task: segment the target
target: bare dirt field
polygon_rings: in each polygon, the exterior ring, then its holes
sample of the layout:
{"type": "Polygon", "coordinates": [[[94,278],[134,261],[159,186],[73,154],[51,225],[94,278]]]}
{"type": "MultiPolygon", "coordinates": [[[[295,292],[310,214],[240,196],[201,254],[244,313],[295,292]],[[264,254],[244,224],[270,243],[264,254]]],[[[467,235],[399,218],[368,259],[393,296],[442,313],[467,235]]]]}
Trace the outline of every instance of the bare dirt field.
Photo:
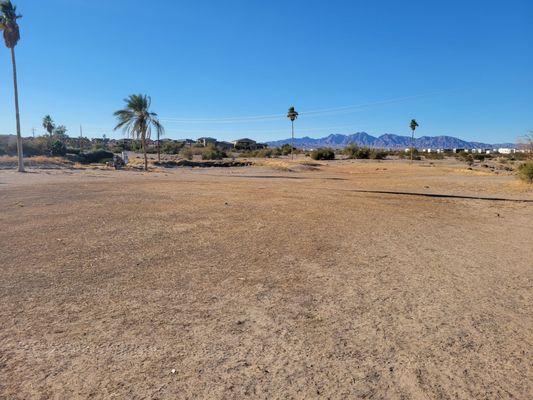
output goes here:
{"type": "Polygon", "coordinates": [[[0,170],[0,399],[75,399],[79,398],[168,399],[532,399],[532,364],[533,190],[511,176],[471,170],[452,162],[419,163],[339,161],[306,165],[271,160],[255,167],[195,169],[179,168],[149,172],[98,170],[37,170],[24,174],[0,170]]]}

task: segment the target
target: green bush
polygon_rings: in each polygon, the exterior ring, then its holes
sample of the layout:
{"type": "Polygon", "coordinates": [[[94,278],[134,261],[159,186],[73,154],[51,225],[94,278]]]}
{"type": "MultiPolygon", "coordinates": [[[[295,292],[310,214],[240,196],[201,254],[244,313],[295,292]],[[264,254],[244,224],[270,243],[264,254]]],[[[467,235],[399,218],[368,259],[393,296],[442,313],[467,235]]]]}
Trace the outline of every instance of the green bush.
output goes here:
{"type": "MultiPolygon", "coordinates": [[[[411,158],[411,154],[410,151],[399,151],[398,155],[399,159],[409,159],[411,158]]],[[[417,149],[414,149],[413,152],[413,160],[418,161],[419,161],[422,159],[417,149]]]]}
{"type": "Polygon", "coordinates": [[[471,163],[473,163],[474,159],[474,158],[471,154],[464,151],[461,152],[457,154],[457,158],[470,164],[471,163]]]}
{"type": "MultiPolygon", "coordinates": [[[[48,137],[40,136],[42,137],[30,138],[23,138],[23,152],[25,157],[38,156],[46,156],[50,155],[50,141],[48,137]]],[[[0,155],[9,155],[13,156],[17,155],[17,145],[16,136],[12,135],[0,135],[0,155]]]]}
{"type": "Polygon", "coordinates": [[[322,149],[318,149],[311,152],[310,155],[313,160],[331,160],[335,159],[335,154],[333,149],[329,148],[320,148],[322,149]]]}
{"type": "Polygon", "coordinates": [[[185,144],[182,142],[167,141],[168,142],[164,142],[161,146],[161,152],[167,154],[179,154],[185,144]]]}
{"type": "Polygon", "coordinates": [[[382,160],[386,158],[388,154],[388,153],[382,150],[373,149],[371,152],[370,157],[371,159],[382,160]]]}
{"type": "Polygon", "coordinates": [[[67,154],[67,150],[66,145],[62,142],[58,140],[56,140],[51,144],[50,149],[50,154],[53,156],[64,156],[67,154]]]}
{"type": "Polygon", "coordinates": [[[527,162],[523,164],[518,168],[518,177],[523,180],[529,183],[533,183],[533,162],[527,162]]]}
{"type": "Polygon", "coordinates": [[[83,163],[104,163],[113,159],[113,153],[105,150],[98,150],[94,151],[82,153],[79,155],[82,157],[83,163]]]}
{"type": "MultiPolygon", "coordinates": [[[[289,144],[283,144],[279,149],[280,154],[284,156],[292,154],[291,153],[291,145],[289,144]]],[[[295,154],[300,154],[301,152],[301,150],[300,150],[295,147],[292,148],[292,153],[295,154]]]]}
{"type": "Polygon", "coordinates": [[[376,149],[372,149],[368,147],[360,147],[354,144],[351,144],[344,148],[343,153],[346,156],[351,159],[385,159],[388,153],[384,151],[376,149]]]}
{"type": "Polygon", "coordinates": [[[40,137],[23,139],[23,145],[24,155],[29,157],[32,156],[46,155],[50,155],[51,151],[51,143],[49,137],[42,136],[40,137]]]}
{"type": "Polygon", "coordinates": [[[219,160],[224,158],[227,157],[226,153],[220,150],[213,146],[209,146],[205,148],[205,149],[202,153],[202,160],[219,160]]]}
{"type": "Polygon", "coordinates": [[[74,154],[79,155],[81,151],[81,149],[77,148],[71,148],[67,147],[66,152],[68,154],[74,154]]]}
{"type": "Polygon", "coordinates": [[[191,148],[190,147],[186,147],[181,150],[179,154],[180,154],[181,157],[187,160],[192,160],[194,154],[191,148]]]}

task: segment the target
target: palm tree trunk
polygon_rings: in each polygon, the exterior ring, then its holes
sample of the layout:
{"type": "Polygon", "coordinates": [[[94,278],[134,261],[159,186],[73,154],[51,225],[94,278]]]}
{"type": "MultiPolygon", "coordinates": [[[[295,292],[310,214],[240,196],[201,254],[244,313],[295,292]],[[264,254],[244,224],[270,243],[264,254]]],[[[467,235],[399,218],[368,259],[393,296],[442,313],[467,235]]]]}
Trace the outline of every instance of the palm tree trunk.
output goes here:
{"type": "Polygon", "coordinates": [[[160,134],[158,130],[157,135],[157,150],[158,162],[162,161],[160,159],[160,134]]]}
{"type": "Polygon", "coordinates": [[[414,132],[415,132],[413,128],[412,133],[411,146],[410,163],[412,164],[413,159],[414,145],[414,132]]]}
{"type": "Polygon", "coordinates": [[[17,145],[18,167],[18,172],[25,172],[24,164],[23,159],[23,147],[21,134],[19,109],[18,92],[17,74],[15,54],[14,47],[11,47],[11,54],[13,70],[14,93],[15,101],[16,118],[17,140],[17,145]]]}
{"type": "Polygon", "coordinates": [[[145,133],[143,133],[141,137],[141,141],[144,157],[144,167],[145,171],[148,171],[148,166],[147,155],[145,137],[145,133]]]}
{"type": "Polygon", "coordinates": [[[292,131],[291,140],[291,160],[295,159],[294,158],[294,121],[291,120],[291,133],[292,131]]]}

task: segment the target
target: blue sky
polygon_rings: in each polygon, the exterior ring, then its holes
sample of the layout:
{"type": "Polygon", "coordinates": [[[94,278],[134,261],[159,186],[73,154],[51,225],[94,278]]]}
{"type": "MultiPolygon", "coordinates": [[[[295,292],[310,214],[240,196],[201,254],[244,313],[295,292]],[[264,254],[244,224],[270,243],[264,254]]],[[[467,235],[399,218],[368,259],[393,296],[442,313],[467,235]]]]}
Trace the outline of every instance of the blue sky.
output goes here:
{"type": "MultiPolygon", "coordinates": [[[[121,137],[121,132],[113,132],[113,111],[122,107],[122,99],[133,92],[152,95],[152,108],[161,116],[169,138],[211,136],[228,140],[244,136],[266,141],[290,136],[290,124],[283,116],[292,104],[302,113],[296,124],[296,136],[321,137],[331,133],[409,134],[409,120],[414,117],[421,123],[417,135],[448,135],[485,142],[513,141],[533,128],[533,0],[481,1],[356,1],[297,1],[111,0],[13,0],[23,17],[20,21],[22,39],[17,50],[23,135],[30,135],[33,126],[40,134],[42,116],[50,113],[56,122],[67,126],[71,134],[77,134],[81,123],[87,136],[121,137]]],[[[0,133],[13,133],[15,125],[12,98],[11,65],[7,48],[0,47],[0,133]]]]}

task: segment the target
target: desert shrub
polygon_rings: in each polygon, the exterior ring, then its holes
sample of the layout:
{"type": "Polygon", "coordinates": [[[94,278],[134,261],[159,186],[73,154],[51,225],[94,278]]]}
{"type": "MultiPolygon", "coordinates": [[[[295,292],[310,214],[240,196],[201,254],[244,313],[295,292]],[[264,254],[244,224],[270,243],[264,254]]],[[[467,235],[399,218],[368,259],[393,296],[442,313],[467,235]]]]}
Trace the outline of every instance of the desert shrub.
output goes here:
{"type": "Polygon", "coordinates": [[[350,144],[343,149],[343,154],[347,156],[348,158],[353,159],[379,159],[377,160],[385,159],[388,153],[382,150],[376,149],[372,149],[368,147],[360,147],[354,144],[350,144]]]}
{"type": "Polygon", "coordinates": [[[362,148],[358,148],[354,154],[353,158],[362,159],[369,159],[371,154],[371,152],[370,148],[364,147],[362,148]]]}
{"type": "Polygon", "coordinates": [[[81,149],[77,148],[71,148],[67,147],[66,152],[68,154],[75,154],[79,155],[81,151],[81,149]]]}
{"type": "Polygon", "coordinates": [[[63,142],[59,140],[56,140],[51,144],[50,149],[50,154],[53,156],[65,156],[67,152],[67,150],[66,146],[63,142]]]}
{"type": "Polygon", "coordinates": [[[440,153],[425,153],[424,155],[425,159],[432,160],[443,160],[444,158],[444,154],[440,153]]]}
{"type": "MultiPolygon", "coordinates": [[[[280,155],[286,156],[291,154],[291,145],[289,144],[285,144],[281,146],[277,151],[279,151],[280,155]]],[[[293,147],[292,150],[293,150],[293,154],[299,154],[303,152],[295,147],[293,147]]]]}
{"type": "Polygon", "coordinates": [[[523,180],[529,183],[533,183],[533,162],[527,162],[523,164],[518,168],[518,177],[523,180]]]}
{"type": "Polygon", "coordinates": [[[282,154],[279,148],[265,148],[263,149],[255,150],[251,151],[247,151],[239,154],[240,157],[253,158],[273,158],[278,157],[282,154]]]}
{"type": "Polygon", "coordinates": [[[311,152],[310,155],[313,160],[331,160],[335,159],[335,154],[333,149],[329,148],[320,148],[322,149],[318,149],[311,152]]]}
{"type": "Polygon", "coordinates": [[[180,157],[181,157],[187,160],[192,160],[194,154],[191,148],[189,147],[185,148],[183,148],[180,152],[180,157]]]}
{"type": "Polygon", "coordinates": [[[126,146],[121,142],[109,146],[109,150],[115,153],[120,153],[126,150],[126,146]]]}
{"type": "Polygon", "coordinates": [[[29,138],[23,140],[23,147],[24,155],[30,157],[35,156],[50,155],[51,151],[49,137],[38,137],[36,138],[29,138]]]}
{"type": "Polygon", "coordinates": [[[474,154],[473,157],[474,160],[484,161],[486,157],[486,155],[485,154],[481,154],[477,153],[478,154],[474,154]]]}
{"type": "Polygon", "coordinates": [[[385,159],[387,157],[388,153],[385,151],[377,149],[372,149],[374,150],[371,150],[370,158],[372,159],[381,160],[385,159]]]}
{"type": "MultiPolygon", "coordinates": [[[[23,138],[23,148],[24,156],[28,157],[44,155],[50,155],[50,142],[48,137],[40,136],[42,137],[30,138],[23,138]]],[[[16,136],[12,135],[0,135],[0,155],[4,155],[17,156],[17,143],[16,136]]]]}
{"type": "Polygon", "coordinates": [[[80,154],[81,158],[82,156],[83,163],[104,163],[113,159],[113,153],[109,151],[103,150],[97,150],[95,151],[85,152],[80,154]]]}
{"type": "Polygon", "coordinates": [[[457,153],[456,157],[460,160],[469,163],[473,163],[474,159],[474,158],[471,154],[464,151],[459,152],[461,153],[457,153]]]}
{"type": "Polygon", "coordinates": [[[214,146],[211,145],[206,147],[202,153],[202,160],[219,160],[224,158],[227,157],[226,153],[220,150],[214,146]]]}
{"type": "MultiPolygon", "coordinates": [[[[399,159],[409,159],[411,158],[411,154],[410,151],[404,152],[406,151],[400,151],[398,154],[399,159]]],[[[419,161],[422,159],[420,154],[418,150],[414,148],[413,153],[413,160],[418,161],[419,161]]]]}
{"type": "Polygon", "coordinates": [[[527,155],[524,153],[515,153],[508,155],[509,160],[516,161],[523,161],[527,159],[527,155]]]}
{"type": "Polygon", "coordinates": [[[166,141],[168,142],[164,142],[161,146],[161,152],[167,154],[179,154],[182,149],[184,144],[182,142],[166,141]]]}
{"type": "Polygon", "coordinates": [[[370,156],[370,149],[368,148],[361,148],[358,146],[354,144],[350,144],[343,149],[343,154],[347,156],[348,158],[353,159],[368,159],[370,156]]]}

